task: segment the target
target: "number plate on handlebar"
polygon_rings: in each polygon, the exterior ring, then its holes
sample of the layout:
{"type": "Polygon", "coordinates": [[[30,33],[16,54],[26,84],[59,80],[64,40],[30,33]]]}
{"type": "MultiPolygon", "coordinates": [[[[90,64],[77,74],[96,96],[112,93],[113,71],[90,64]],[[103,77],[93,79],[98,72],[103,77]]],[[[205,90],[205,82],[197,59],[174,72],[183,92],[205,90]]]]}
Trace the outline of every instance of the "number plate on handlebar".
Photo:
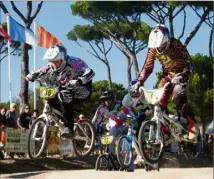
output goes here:
{"type": "Polygon", "coordinates": [[[107,145],[111,144],[113,140],[113,136],[102,136],[101,138],[101,142],[103,145],[107,145]]]}
{"type": "Polygon", "coordinates": [[[52,87],[40,87],[40,97],[41,97],[45,99],[49,99],[54,98],[57,92],[56,88],[52,87]]]}
{"type": "Polygon", "coordinates": [[[133,121],[133,119],[131,118],[127,118],[125,121],[126,125],[130,125],[133,121]]]}

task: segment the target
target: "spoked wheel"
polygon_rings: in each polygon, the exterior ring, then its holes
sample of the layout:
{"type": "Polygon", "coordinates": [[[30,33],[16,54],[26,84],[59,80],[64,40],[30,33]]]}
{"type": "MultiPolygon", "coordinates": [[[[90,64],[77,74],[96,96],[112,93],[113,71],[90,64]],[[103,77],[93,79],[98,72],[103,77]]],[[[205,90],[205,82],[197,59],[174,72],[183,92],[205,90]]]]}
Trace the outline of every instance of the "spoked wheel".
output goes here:
{"type": "Polygon", "coordinates": [[[96,161],[95,169],[98,171],[98,170],[107,171],[108,169],[108,158],[106,154],[103,154],[99,156],[96,161]]]}
{"type": "Polygon", "coordinates": [[[75,124],[76,125],[74,130],[75,136],[73,140],[73,150],[75,154],[75,155],[80,156],[84,156],[89,155],[92,151],[94,146],[95,140],[95,133],[94,128],[91,123],[87,120],[82,120],[75,124]]]}
{"type": "Polygon", "coordinates": [[[42,118],[38,118],[33,124],[31,127],[28,138],[28,154],[31,159],[35,159],[39,158],[42,154],[44,150],[47,143],[47,134],[48,128],[46,124],[46,121],[42,118]]]}
{"type": "Polygon", "coordinates": [[[132,145],[131,141],[132,142],[126,135],[122,135],[118,140],[117,153],[117,157],[118,161],[122,168],[127,169],[128,169],[131,164],[133,159],[132,145]]]}
{"type": "Polygon", "coordinates": [[[160,138],[158,141],[156,137],[157,131],[157,126],[156,122],[152,121],[145,121],[141,126],[138,137],[138,142],[141,153],[143,155],[144,159],[151,163],[157,163],[162,155],[164,146],[164,139],[163,134],[160,130],[160,138]]]}
{"type": "Polygon", "coordinates": [[[187,142],[183,142],[183,151],[186,158],[188,159],[192,158],[190,159],[197,159],[199,156],[201,152],[202,146],[202,139],[200,133],[199,133],[197,137],[193,142],[194,143],[187,142]]]}

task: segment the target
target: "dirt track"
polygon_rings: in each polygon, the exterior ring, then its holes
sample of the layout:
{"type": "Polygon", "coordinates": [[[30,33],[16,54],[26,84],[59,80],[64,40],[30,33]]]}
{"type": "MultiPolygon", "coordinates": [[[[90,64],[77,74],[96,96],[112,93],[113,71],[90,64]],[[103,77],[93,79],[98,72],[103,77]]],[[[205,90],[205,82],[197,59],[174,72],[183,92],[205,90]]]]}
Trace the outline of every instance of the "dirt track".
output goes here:
{"type": "Polygon", "coordinates": [[[122,179],[140,179],[144,178],[145,179],[149,178],[156,179],[209,179],[213,179],[213,168],[205,168],[183,169],[168,169],[164,168],[166,169],[161,169],[158,173],[157,171],[145,172],[145,170],[139,169],[134,172],[113,172],[111,171],[107,172],[91,170],[85,170],[63,171],[51,171],[35,172],[11,174],[7,174],[1,175],[1,179],[12,178],[21,179],[25,178],[34,179],[122,179]]]}
{"type": "MultiPolygon", "coordinates": [[[[36,160],[24,159],[18,159],[14,160],[10,159],[6,160],[0,160],[0,174],[3,173],[16,173],[33,171],[50,170],[73,170],[90,169],[94,169],[97,156],[85,156],[87,157],[82,157],[56,158],[50,157],[52,158],[41,158],[36,160]]],[[[189,168],[198,167],[196,168],[203,167],[213,167],[213,160],[209,157],[202,157],[196,160],[187,160],[184,156],[180,155],[164,155],[162,159],[159,164],[161,168],[189,168]]]]}
{"type": "MultiPolygon", "coordinates": [[[[13,159],[5,160],[0,160],[0,174],[14,173],[29,172],[37,171],[58,170],[75,170],[90,169],[94,169],[97,157],[93,156],[87,156],[85,157],[81,157],[59,158],[43,158],[35,160],[25,159],[21,159],[11,160],[13,159]]],[[[207,158],[203,157],[196,160],[188,160],[184,157],[179,155],[165,155],[159,164],[160,168],[194,168],[209,167],[213,167],[213,162],[211,158],[207,158]]]]}

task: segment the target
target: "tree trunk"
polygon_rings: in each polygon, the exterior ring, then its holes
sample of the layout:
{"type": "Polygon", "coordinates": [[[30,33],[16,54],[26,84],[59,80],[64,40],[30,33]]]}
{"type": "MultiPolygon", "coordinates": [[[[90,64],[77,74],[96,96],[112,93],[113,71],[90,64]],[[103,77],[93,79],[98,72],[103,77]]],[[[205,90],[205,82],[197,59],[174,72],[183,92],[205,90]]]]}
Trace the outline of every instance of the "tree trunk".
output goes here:
{"type": "Polygon", "coordinates": [[[198,31],[202,24],[206,19],[206,18],[210,11],[208,7],[204,12],[199,22],[196,26],[190,33],[188,37],[186,39],[184,45],[186,45],[186,47],[198,31]]]}
{"type": "MultiPolygon", "coordinates": [[[[203,112],[202,110],[201,113],[200,117],[201,119],[200,118],[202,125],[202,133],[204,133],[206,129],[206,122],[207,124],[204,113],[203,112]]],[[[200,108],[203,109],[203,108],[204,107],[200,108]]]]}
{"type": "Polygon", "coordinates": [[[170,32],[170,36],[173,37],[174,37],[173,24],[173,11],[172,7],[169,7],[169,20],[170,32]]]}
{"type": "Polygon", "coordinates": [[[112,85],[111,72],[110,66],[108,60],[106,64],[107,68],[108,82],[109,86],[109,90],[112,90],[112,85]]]}
{"type": "Polygon", "coordinates": [[[21,57],[21,87],[19,97],[20,95],[20,112],[22,111],[25,105],[28,105],[28,83],[25,79],[25,77],[29,72],[29,63],[28,48],[27,44],[23,43],[21,45],[22,54],[21,57]]]}
{"type": "MultiPolygon", "coordinates": [[[[136,78],[138,77],[139,73],[138,63],[137,61],[136,54],[129,49],[131,48],[126,47],[121,41],[110,35],[108,35],[110,39],[121,52],[127,57],[128,63],[127,72],[128,78],[128,82],[132,81],[131,80],[131,69],[128,68],[130,68],[129,66],[131,65],[131,61],[132,61],[134,68],[136,78]]],[[[105,34],[105,31],[104,32],[105,34]]]]}
{"type": "Polygon", "coordinates": [[[213,40],[212,36],[213,38],[214,25],[213,25],[210,33],[209,46],[209,55],[212,56],[213,56],[212,52],[213,48],[212,49],[213,40]]]}
{"type": "MultiPolygon", "coordinates": [[[[19,95],[20,97],[20,111],[22,111],[22,110],[27,103],[28,106],[28,83],[25,79],[25,77],[29,72],[29,62],[28,49],[28,45],[24,43],[21,43],[22,56],[21,57],[21,87],[19,95]]],[[[16,13],[23,21],[25,23],[25,27],[29,29],[33,21],[34,20],[41,9],[43,2],[44,1],[39,2],[33,14],[32,13],[32,3],[31,1],[27,1],[26,4],[27,9],[26,14],[26,18],[22,13],[16,6],[14,2],[15,1],[10,1],[12,8],[16,13]]],[[[0,7],[6,15],[9,12],[2,1],[0,1],[0,7]]]]}
{"type": "Polygon", "coordinates": [[[129,85],[132,80],[131,73],[131,62],[130,57],[127,56],[127,77],[128,83],[129,85]]]}
{"type": "Polygon", "coordinates": [[[134,69],[135,74],[135,78],[138,78],[139,74],[139,71],[138,62],[135,54],[133,52],[133,57],[132,55],[133,59],[132,57],[134,69]]]}

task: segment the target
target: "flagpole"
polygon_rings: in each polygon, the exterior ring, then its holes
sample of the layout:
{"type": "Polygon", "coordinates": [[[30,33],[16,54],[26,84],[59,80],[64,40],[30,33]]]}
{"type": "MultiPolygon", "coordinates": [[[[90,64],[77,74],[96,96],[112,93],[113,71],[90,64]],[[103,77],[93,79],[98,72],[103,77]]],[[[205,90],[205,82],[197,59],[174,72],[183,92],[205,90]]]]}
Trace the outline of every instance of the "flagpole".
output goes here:
{"type": "MultiPolygon", "coordinates": [[[[36,109],[36,83],[34,80],[34,109],[36,109]]],[[[34,72],[36,69],[36,45],[34,45],[34,72]]],[[[36,21],[34,18],[34,33],[36,36],[36,21]]]]}
{"type": "MultiPolygon", "coordinates": [[[[1,51],[0,54],[0,104],[1,102],[1,62],[2,64],[1,55],[1,51]]],[[[1,21],[1,8],[0,10],[0,23],[1,21]]]]}
{"type": "MultiPolygon", "coordinates": [[[[8,71],[9,75],[8,73],[9,81],[9,93],[10,105],[12,102],[12,92],[11,77],[11,65],[10,50],[10,42],[8,39],[8,71]]],[[[9,20],[10,22],[10,17],[9,13],[6,14],[7,20],[7,31],[10,36],[10,25],[9,20]]]]}
{"type": "Polygon", "coordinates": [[[2,63],[1,56],[1,52],[0,55],[0,104],[1,102],[1,61],[2,63]]]}

